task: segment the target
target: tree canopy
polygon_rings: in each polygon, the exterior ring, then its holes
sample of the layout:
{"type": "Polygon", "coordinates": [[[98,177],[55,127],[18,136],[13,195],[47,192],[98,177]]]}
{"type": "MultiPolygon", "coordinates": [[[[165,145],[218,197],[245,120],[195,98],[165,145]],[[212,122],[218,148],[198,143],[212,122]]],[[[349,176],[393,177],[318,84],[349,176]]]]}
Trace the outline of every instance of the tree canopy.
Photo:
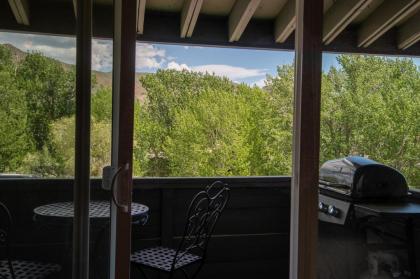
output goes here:
{"type": "MultiPolygon", "coordinates": [[[[134,162],[134,175],[139,176],[256,176],[291,175],[294,70],[292,65],[278,66],[276,75],[268,76],[264,88],[235,83],[226,78],[191,71],[159,70],[155,73],[141,75],[140,81],[146,92],[144,97],[135,101],[134,162]]],[[[374,56],[340,55],[337,59],[340,66],[329,69],[322,77],[321,144],[320,163],[330,159],[351,155],[362,155],[395,167],[405,175],[412,186],[420,186],[420,72],[411,59],[395,59],[374,56]]],[[[74,175],[74,102],[75,96],[74,69],[63,65],[38,53],[30,53],[21,61],[14,61],[8,48],[0,46],[0,118],[0,172],[19,172],[51,177],[74,175]]],[[[112,100],[111,89],[103,87],[95,90],[92,96],[92,138],[91,155],[92,175],[99,176],[103,166],[110,163],[112,100]]]]}

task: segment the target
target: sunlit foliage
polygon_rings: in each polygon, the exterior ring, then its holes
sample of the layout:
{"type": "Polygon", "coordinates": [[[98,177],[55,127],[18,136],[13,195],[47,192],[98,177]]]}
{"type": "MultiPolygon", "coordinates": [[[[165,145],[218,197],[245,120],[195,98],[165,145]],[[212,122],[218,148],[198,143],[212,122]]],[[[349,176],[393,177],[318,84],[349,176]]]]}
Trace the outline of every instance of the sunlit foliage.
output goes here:
{"type": "MultiPolygon", "coordinates": [[[[139,78],[147,94],[135,102],[134,137],[134,176],[246,176],[291,175],[294,68],[290,65],[278,66],[276,75],[268,76],[263,88],[234,83],[228,79],[212,75],[186,71],[160,70],[153,74],[144,74],[139,78]]],[[[320,163],[326,160],[353,154],[368,156],[373,159],[391,165],[404,173],[412,186],[420,186],[420,71],[411,60],[355,55],[342,55],[338,57],[339,67],[332,68],[322,76],[321,146],[320,163]]],[[[75,98],[74,69],[36,53],[28,54],[22,61],[14,62],[7,48],[0,46],[0,153],[0,172],[17,172],[49,177],[72,177],[74,170],[74,120],[75,98]]],[[[111,88],[100,88],[92,93],[91,174],[100,177],[102,167],[110,163],[112,102],[111,88]]]]}

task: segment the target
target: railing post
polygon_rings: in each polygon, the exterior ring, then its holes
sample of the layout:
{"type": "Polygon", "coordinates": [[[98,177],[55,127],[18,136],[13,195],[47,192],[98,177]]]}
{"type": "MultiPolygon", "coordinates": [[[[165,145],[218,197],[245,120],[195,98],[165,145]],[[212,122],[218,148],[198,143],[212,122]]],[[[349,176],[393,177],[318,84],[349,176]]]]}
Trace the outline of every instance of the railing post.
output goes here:
{"type": "Polygon", "coordinates": [[[293,140],[293,163],[291,197],[291,223],[290,246],[290,260],[289,277],[293,279],[316,279],[317,234],[318,226],[318,186],[320,119],[320,101],[322,54],[321,50],[322,34],[323,0],[296,0],[296,11],[295,56],[295,86],[293,140]]]}
{"type": "Polygon", "coordinates": [[[90,191],[90,125],[91,99],[91,57],[92,23],[92,0],[77,0],[77,37],[76,60],[76,120],[75,143],[75,171],[74,194],[74,215],[73,238],[73,273],[72,275],[74,279],[85,279],[89,278],[89,213],[90,191]]]}

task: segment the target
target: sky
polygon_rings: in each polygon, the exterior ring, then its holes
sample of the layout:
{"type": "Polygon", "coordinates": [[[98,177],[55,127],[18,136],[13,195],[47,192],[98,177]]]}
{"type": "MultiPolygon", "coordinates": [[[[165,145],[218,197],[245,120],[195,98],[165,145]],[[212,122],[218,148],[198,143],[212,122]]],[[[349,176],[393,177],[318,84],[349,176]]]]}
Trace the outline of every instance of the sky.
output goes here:
{"type": "MultiPolygon", "coordinates": [[[[267,75],[275,75],[277,66],[293,63],[294,52],[288,51],[277,51],[206,47],[137,43],[136,52],[136,72],[154,72],[158,69],[171,69],[213,73],[220,76],[225,76],[238,83],[242,82],[251,85],[263,86],[267,75]]],[[[76,38],[15,33],[0,32],[0,44],[9,43],[24,51],[36,51],[69,64],[75,64],[76,46],[76,38]]],[[[112,42],[108,40],[92,40],[92,66],[93,70],[108,72],[112,70],[112,42]]],[[[323,54],[323,71],[327,71],[332,66],[338,67],[335,54],[323,54]]],[[[417,65],[420,65],[420,59],[413,59],[417,65]]]]}

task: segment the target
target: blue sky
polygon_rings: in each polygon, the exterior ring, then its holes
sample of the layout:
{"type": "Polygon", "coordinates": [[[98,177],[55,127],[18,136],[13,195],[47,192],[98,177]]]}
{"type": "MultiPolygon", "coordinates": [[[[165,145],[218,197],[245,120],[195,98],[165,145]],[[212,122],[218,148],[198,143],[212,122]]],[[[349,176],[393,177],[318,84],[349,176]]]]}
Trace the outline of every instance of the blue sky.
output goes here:
{"type": "MultiPolygon", "coordinates": [[[[236,82],[242,82],[252,85],[262,86],[267,75],[274,75],[278,65],[289,64],[293,63],[294,53],[289,51],[276,51],[224,48],[216,48],[189,46],[169,45],[138,43],[136,55],[136,72],[153,72],[160,68],[167,69],[184,69],[192,71],[213,73],[222,76],[226,76],[236,82]]],[[[66,63],[75,64],[75,38],[39,35],[0,32],[0,43],[9,43],[24,51],[37,51],[66,63]]],[[[112,41],[100,40],[93,40],[92,65],[93,69],[100,71],[111,71],[112,63],[112,41]]],[[[335,54],[323,54],[323,70],[327,71],[331,66],[338,66],[335,54]]],[[[420,58],[414,59],[416,64],[420,66],[420,58]]]]}
{"type": "MultiPolygon", "coordinates": [[[[249,50],[251,49],[225,48],[193,47],[188,46],[158,45],[173,57],[177,64],[186,65],[190,68],[199,67],[203,65],[228,65],[239,68],[253,69],[259,75],[238,80],[243,81],[249,84],[259,83],[265,79],[266,74],[275,75],[277,66],[287,64],[293,64],[294,52],[290,51],[249,50]]],[[[338,66],[335,54],[323,54],[323,70],[326,71],[332,66],[338,66]]]]}

